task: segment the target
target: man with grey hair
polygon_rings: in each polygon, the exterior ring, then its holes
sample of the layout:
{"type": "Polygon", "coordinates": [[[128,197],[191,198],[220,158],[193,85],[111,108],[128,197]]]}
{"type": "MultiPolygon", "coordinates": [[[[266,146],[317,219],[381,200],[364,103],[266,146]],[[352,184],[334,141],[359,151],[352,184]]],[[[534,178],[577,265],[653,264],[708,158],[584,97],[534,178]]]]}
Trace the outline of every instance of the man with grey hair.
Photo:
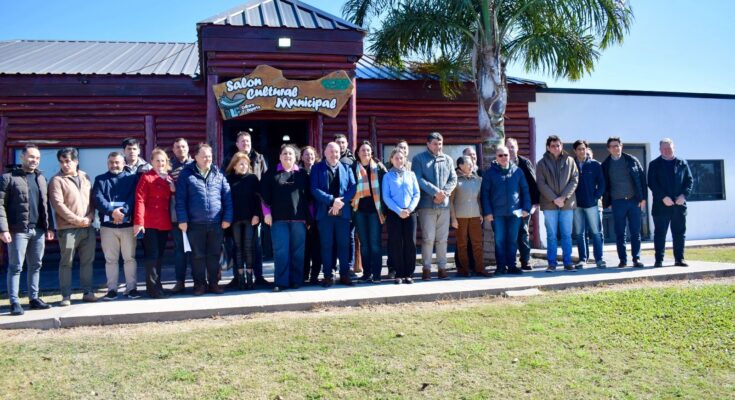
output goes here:
{"type": "Polygon", "coordinates": [[[663,262],[666,236],[670,225],[673,241],[673,250],[675,261],[675,265],[684,267],[688,266],[684,258],[684,248],[686,227],[687,199],[693,190],[693,177],[687,162],[675,156],[675,147],[673,142],[669,137],[660,141],[659,148],[661,156],[650,162],[648,172],[648,185],[652,193],[653,200],[652,213],[654,224],[655,267],[663,267],[663,262]]]}
{"type": "Polygon", "coordinates": [[[126,288],[124,293],[127,298],[140,298],[137,288],[136,238],[133,229],[133,217],[136,190],[138,179],[137,174],[129,172],[125,169],[125,160],[122,154],[118,152],[111,152],[107,159],[108,172],[96,177],[92,189],[93,203],[98,212],[101,224],[100,233],[101,246],[105,257],[105,269],[107,280],[107,292],[102,300],[114,300],[118,297],[119,259],[121,255],[123,260],[126,288]]]}
{"type": "MultiPolygon", "coordinates": [[[[510,161],[519,167],[523,173],[528,185],[530,198],[532,206],[529,214],[534,214],[538,208],[540,201],[540,195],[537,184],[536,169],[533,163],[529,158],[524,157],[519,154],[519,146],[516,138],[506,138],[505,144],[509,151],[510,161]]],[[[529,236],[530,215],[522,218],[522,222],[518,232],[517,245],[520,257],[521,269],[530,271],[534,269],[530,266],[530,260],[531,246],[529,236]]]]}
{"type": "Polygon", "coordinates": [[[420,188],[420,198],[418,207],[419,221],[422,232],[422,280],[431,280],[431,263],[433,250],[435,244],[439,279],[448,279],[449,277],[446,271],[447,255],[447,242],[450,223],[450,215],[449,204],[450,196],[457,183],[457,176],[452,158],[442,152],[443,144],[443,136],[438,132],[431,132],[427,137],[427,150],[415,156],[412,162],[412,170],[415,174],[420,188]]]}

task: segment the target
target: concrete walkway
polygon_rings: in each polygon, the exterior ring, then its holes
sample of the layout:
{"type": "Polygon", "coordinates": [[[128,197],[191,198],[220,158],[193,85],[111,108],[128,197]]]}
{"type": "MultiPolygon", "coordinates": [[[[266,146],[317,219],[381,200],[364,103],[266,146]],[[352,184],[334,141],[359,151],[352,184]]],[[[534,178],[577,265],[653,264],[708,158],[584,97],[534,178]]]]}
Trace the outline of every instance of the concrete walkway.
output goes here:
{"type": "MultiPolygon", "coordinates": [[[[84,303],[76,302],[70,307],[54,307],[48,310],[27,310],[24,316],[10,316],[7,306],[0,315],[0,329],[46,329],[74,327],[79,326],[171,321],[260,312],[292,311],[309,310],[323,306],[353,306],[363,304],[394,303],[414,301],[431,301],[450,298],[462,298],[502,294],[507,291],[535,288],[548,291],[568,288],[630,282],[643,279],[652,280],[678,280],[708,277],[735,276],[735,264],[689,261],[690,267],[684,268],[671,266],[673,261],[669,260],[662,269],[610,268],[603,270],[597,269],[590,265],[583,270],[568,273],[560,269],[553,273],[544,273],[544,265],[536,263],[538,269],[520,276],[505,276],[489,278],[455,278],[440,281],[435,278],[428,282],[417,281],[411,285],[395,285],[391,280],[378,284],[358,284],[353,287],[335,286],[328,289],[306,286],[300,289],[274,293],[266,289],[246,292],[229,292],[222,295],[207,295],[199,297],[184,295],[155,300],[143,298],[136,300],[119,299],[111,302],[84,303]]],[[[735,239],[689,242],[688,247],[734,244],[735,239]]],[[[617,260],[613,248],[606,248],[606,257],[609,264],[615,265],[617,260]]],[[[653,264],[653,258],[644,257],[642,261],[649,266],[653,264]]],[[[534,255],[543,257],[546,252],[536,250],[534,255]]]]}

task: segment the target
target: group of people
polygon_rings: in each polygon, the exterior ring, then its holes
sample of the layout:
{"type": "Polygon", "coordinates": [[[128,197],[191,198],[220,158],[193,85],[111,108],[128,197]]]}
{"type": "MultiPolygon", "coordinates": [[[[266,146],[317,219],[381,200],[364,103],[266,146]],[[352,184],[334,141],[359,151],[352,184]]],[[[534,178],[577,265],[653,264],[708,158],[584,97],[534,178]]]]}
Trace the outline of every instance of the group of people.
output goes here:
{"type": "Polygon", "coordinates": [[[638,160],[623,151],[622,141],[615,136],[607,141],[610,156],[601,164],[592,158],[585,140],[574,142],[574,157],[564,153],[560,137],[550,136],[545,144],[547,151],[537,165],[518,154],[518,142],[510,137],[495,150],[495,160],[482,172],[478,170],[476,150],[469,146],[456,161],[443,152],[443,136],[436,131],[427,135],[426,150],[409,159],[409,144],[402,139],[390,153],[387,166],[376,159],[372,142],[363,141],[350,153],[344,134],[325,146],[322,160],[311,145],[300,149],[288,143],[281,147],[277,167],[269,168],[263,156],[252,149],[251,134],[240,131],[236,140],[237,151],[220,169],[213,165],[212,147],[204,143],[197,146],[191,159],[186,139],[175,139],[172,148],[173,158],[157,147],[150,155],[150,163],[140,157],[140,143],[134,138],[124,139],[121,152],[111,152],[107,159],[108,171],[92,180],[79,168],[76,148],[63,148],[56,153],[60,169],[48,182],[39,169],[40,150],[31,143],[21,150],[21,163],[0,178],[0,239],[7,244],[9,257],[7,284],[12,315],[24,314],[19,301],[20,274],[25,261],[28,271],[29,307],[36,310],[51,307],[39,297],[39,277],[46,240],[58,239],[60,248],[59,279],[62,306],[71,305],[71,265],[78,252],[83,302],[97,302],[91,273],[96,243],[95,210],[100,219],[100,237],[106,265],[107,291],[102,300],[118,298],[119,260],[122,256],[126,298],[139,298],[136,255],[137,238],[143,240],[146,295],[155,299],[184,292],[187,266],[191,264],[193,295],[222,294],[220,257],[224,247],[234,258],[234,278],[226,287],[246,290],[269,282],[263,277],[261,223],[271,230],[275,270],[272,291],[299,288],[303,283],[353,286],[353,258],[359,257],[364,271],[359,282],[382,282],[383,225],[387,226],[388,278],[396,284],[413,284],[417,256],[416,227],[421,226],[422,280],[432,280],[432,256],[436,253],[437,279],[447,279],[447,242],[450,226],[457,230],[457,275],[469,277],[471,265],[478,276],[520,274],[530,267],[529,218],[539,207],[543,213],[547,233],[548,273],[557,268],[557,236],[561,242],[565,270],[580,269],[589,258],[587,235],[591,235],[597,267],[607,267],[602,255],[602,207],[612,206],[621,268],[626,266],[625,229],[630,231],[633,265],[640,268],[640,219],[647,196],[647,183],[653,193],[656,255],[656,267],[662,266],[666,232],[671,224],[676,264],[685,266],[684,247],[686,200],[692,189],[692,177],[686,162],[675,157],[673,141],[665,139],[660,142],[661,156],[650,163],[647,179],[638,160]],[[161,263],[170,233],[173,239],[176,284],[166,292],[161,285],[161,263]],[[486,271],[483,255],[483,222],[494,231],[496,270],[486,271]],[[571,264],[572,226],[579,246],[579,264],[571,264]],[[520,269],[515,261],[520,251],[520,269]]]}

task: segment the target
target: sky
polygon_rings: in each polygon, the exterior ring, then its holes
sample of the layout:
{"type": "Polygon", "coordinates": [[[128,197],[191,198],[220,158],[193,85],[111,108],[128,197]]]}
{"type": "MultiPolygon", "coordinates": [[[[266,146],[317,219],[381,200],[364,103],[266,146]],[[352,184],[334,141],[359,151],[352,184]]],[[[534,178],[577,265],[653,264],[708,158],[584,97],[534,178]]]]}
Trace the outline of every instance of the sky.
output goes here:
{"type": "MultiPolygon", "coordinates": [[[[525,71],[517,66],[510,66],[508,75],[543,81],[551,88],[578,88],[735,94],[735,28],[735,0],[629,0],[634,11],[635,21],[623,44],[610,48],[603,52],[592,74],[577,81],[557,80],[547,75],[525,71]]],[[[192,42],[196,40],[196,22],[245,2],[244,0],[127,0],[121,1],[99,0],[0,0],[0,40],[29,39],[192,42]]],[[[305,0],[308,4],[341,17],[342,0],[305,0]]]]}

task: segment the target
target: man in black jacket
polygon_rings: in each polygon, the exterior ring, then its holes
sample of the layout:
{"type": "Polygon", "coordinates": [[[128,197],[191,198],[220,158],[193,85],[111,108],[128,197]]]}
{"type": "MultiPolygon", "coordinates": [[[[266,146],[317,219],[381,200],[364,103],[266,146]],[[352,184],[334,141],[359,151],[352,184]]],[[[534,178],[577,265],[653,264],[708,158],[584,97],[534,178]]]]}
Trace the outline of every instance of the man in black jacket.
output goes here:
{"type": "Polygon", "coordinates": [[[603,174],[605,178],[605,193],[603,197],[603,207],[607,208],[611,207],[613,212],[617,249],[620,262],[618,268],[624,268],[627,264],[627,255],[625,243],[626,224],[629,228],[633,266],[641,269],[644,265],[640,260],[641,234],[641,222],[642,212],[645,208],[647,196],[646,176],[641,164],[634,156],[623,152],[623,145],[620,137],[610,137],[607,141],[607,147],[610,154],[602,164],[603,174]]]}
{"type": "Polygon", "coordinates": [[[530,265],[530,253],[531,249],[529,237],[529,224],[531,215],[537,211],[540,199],[540,195],[538,189],[536,181],[536,173],[534,165],[529,159],[518,154],[518,144],[516,138],[506,138],[506,147],[508,148],[511,160],[514,164],[518,165],[523,172],[528,185],[532,206],[531,211],[528,216],[523,218],[517,241],[519,251],[521,268],[529,271],[533,269],[530,265]]]}
{"type": "Polygon", "coordinates": [[[660,152],[661,156],[650,162],[648,173],[648,184],[653,196],[652,213],[654,224],[655,267],[662,267],[664,255],[666,237],[670,224],[672,234],[675,265],[684,267],[688,266],[684,258],[684,246],[685,240],[687,207],[686,200],[693,190],[693,177],[687,162],[675,156],[674,142],[668,138],[660,140],[660,152]]]}
{"type": "Polygon", "coordinates": [[[40,152],[36,145],[30,144],[21,150],[22,166],[13,169],[0,177],[0,239],[8,245],[9,261],[7,276],[7,287],[11,310],[11,315],[21,315],[25,313],[19,302],[20,277],[24,261],[28,262],[27,282],[31,309],[46,309],[51,307],[39,298],[39,282],[46,239],[52,240],[54,236],[52,229],[52,220],[49,216],[48,208],[47,181],[38,168],[40,161],[40,152]]]}

